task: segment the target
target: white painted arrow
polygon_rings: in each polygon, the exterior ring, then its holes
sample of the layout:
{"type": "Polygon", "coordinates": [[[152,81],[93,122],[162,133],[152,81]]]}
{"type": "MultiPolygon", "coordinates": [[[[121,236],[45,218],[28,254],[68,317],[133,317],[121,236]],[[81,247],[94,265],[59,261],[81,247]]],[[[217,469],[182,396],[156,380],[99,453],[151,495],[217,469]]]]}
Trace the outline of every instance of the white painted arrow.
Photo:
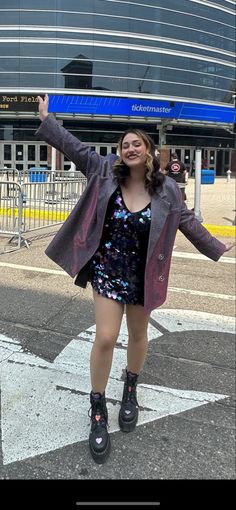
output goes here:
{"type": "MultiPolygon", "coordinates": [[[[2,438],[3,460],[4,464],[18,461],[86,440],[89,434],[90,422],[88,415],[90,386],[89,363],[91,344],[94,340],[95,325],[80,334],[77,338],[72,340],[54,361],[50,363],[23,350],[20,343],[0,334],[0,354],[2,417],[2,438]]],[[[171,414],[175,414],[227,397],[226,395],[193,391],[185,391],[153,385],[139,384],[138,395],[140,408],[139,425],[158,419],[171,414]]],[[[126,365],[126,346],[128,337],[125,322],[123,320],[120,336],[114,353],[113,364],[106,392],[108,405],[110,432],[114,432],[119,430],[117,421],[123,386],[121,379],[122,371],[126,365]]],[[[168,311],[162,310],[166,315],[162,313],[162,324],[166,329],[170,325],[168,311]]],[[[149,325],[149,340],[159,337],[161,333],[149,325]]],[[[214,316],[215,330],[219,331],[219,316],[214,316]]],[[[178,311],[177,323],[187,316],[178,311]]]]}

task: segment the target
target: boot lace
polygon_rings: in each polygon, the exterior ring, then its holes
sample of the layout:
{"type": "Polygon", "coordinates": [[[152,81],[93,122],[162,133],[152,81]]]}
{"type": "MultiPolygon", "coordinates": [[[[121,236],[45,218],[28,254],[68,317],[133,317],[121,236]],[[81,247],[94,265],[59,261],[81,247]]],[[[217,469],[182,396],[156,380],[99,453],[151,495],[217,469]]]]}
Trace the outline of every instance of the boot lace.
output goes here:
{"type": "Polygon", "coordinates": [[[100,426],[104,427],[108,427],[107,419],[106,418],[103,407],[102,403],[98,401],[96,401],[92,403],[90,408],[88,412],[88,415],[92,423],[92,428],[96,428],[100,426]]]}
{"type": "Polygon", "coordinates": [[[130,403],[136,406],[138,405],[136,393],[136,385],[135,383],[131,384],[130,381],[126,382],[124,388],[124,392],[122,401],[125,405],[126,404],[130,403]]]}

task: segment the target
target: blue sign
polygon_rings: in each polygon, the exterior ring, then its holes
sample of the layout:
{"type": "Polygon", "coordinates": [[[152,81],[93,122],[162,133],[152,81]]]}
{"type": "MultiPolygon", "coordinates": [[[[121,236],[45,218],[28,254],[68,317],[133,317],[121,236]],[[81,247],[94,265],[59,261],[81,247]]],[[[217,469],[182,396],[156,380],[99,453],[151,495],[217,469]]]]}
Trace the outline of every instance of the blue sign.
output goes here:
{"type": "Polygon", "coordinates": [[[167,118],[186,120],[195,120],[228,123],[234,123],[236,118],[236,109],[232,107],[179,102],[169,101],[147,100],[142,100],[129,98],[109,97],[101,96],[49,95],[49,111],[59,113],[84,114],[126,116],[135,117],[140,116],[144,117],[167,118]]]}

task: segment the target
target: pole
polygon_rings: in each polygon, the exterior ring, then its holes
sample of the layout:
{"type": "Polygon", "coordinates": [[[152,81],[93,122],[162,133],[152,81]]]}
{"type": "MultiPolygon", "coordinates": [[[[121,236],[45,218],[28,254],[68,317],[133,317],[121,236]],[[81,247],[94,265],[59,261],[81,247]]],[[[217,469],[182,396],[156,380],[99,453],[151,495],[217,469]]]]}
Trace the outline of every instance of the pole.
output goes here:
{"type": "Polygon", "coordinates": [[[227,176],[227,182],[230,182],[231,178],[231,171],[229,168],[226,172],[227,176]]]}
{"type": "Polygon", "coordinates": [[[69,170],[69,171],[74,172],[76,172],[76,165],[72,162],[71,161],[71,166],[69,170]]]}
{"type": "Polygon", "coordinates": [[[195,184],[194,205],[194,209],[195,217],[202,223],[203,219],[201,215],[200,207],[200,203],[201,183],[201,149],[196,149],[195,164],[195,184]]]}
{"type": "Polygon", "coordinates": [[[51,155],[51,168],[52,176],[56,175],[55,174],[56,168],[56,150],[53,146],[52,148],[51,155]]]}

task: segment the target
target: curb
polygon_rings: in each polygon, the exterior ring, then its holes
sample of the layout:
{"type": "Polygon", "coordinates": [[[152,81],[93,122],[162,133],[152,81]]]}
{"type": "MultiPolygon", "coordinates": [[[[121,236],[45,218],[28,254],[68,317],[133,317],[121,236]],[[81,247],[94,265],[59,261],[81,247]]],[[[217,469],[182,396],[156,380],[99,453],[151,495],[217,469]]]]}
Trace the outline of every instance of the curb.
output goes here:
{"type": "MultiPolygon", "coordinates": [[[[48,221],[64,222],[70,214],[70,211],[36,210],[32,210],[28,208],[24,208],[22,218],[25,219],[27,218],[39,220],[48,221]]],[[[236,226],[224,226],[212,225],[203,223],[202,225],[213,235],[219,235],[223,237],[231,237],[236,238],[236,226]]],[[[2,207],[4,208],[0,208],[0,215],[12,217],[16,218],[18,214],[18,208],[8,208],[2,207]]]]}
{"type": "MultiPolygon", "coordinates": [[[[46,221],[50,221],[63,222],[66,220],[70,213],[70,211],[64,211],[42,210],[38,210],[34,209],[24,208],[22,214],[23,221],[25,219],[33,219],[46,221]]],[[[1,208],[0,209],[0,215],[9,217],[10,218],[17,218],[18,216],[18,208],[10,208],[3,207],[1,208]]]]}
{"type": "Polygon", "coordinates": [[[219,235],[223,237],[236,237],[236,226],[221,226],[215,225],[203,224],[203,225],[211,234],[215,235],[219,235]]]}

